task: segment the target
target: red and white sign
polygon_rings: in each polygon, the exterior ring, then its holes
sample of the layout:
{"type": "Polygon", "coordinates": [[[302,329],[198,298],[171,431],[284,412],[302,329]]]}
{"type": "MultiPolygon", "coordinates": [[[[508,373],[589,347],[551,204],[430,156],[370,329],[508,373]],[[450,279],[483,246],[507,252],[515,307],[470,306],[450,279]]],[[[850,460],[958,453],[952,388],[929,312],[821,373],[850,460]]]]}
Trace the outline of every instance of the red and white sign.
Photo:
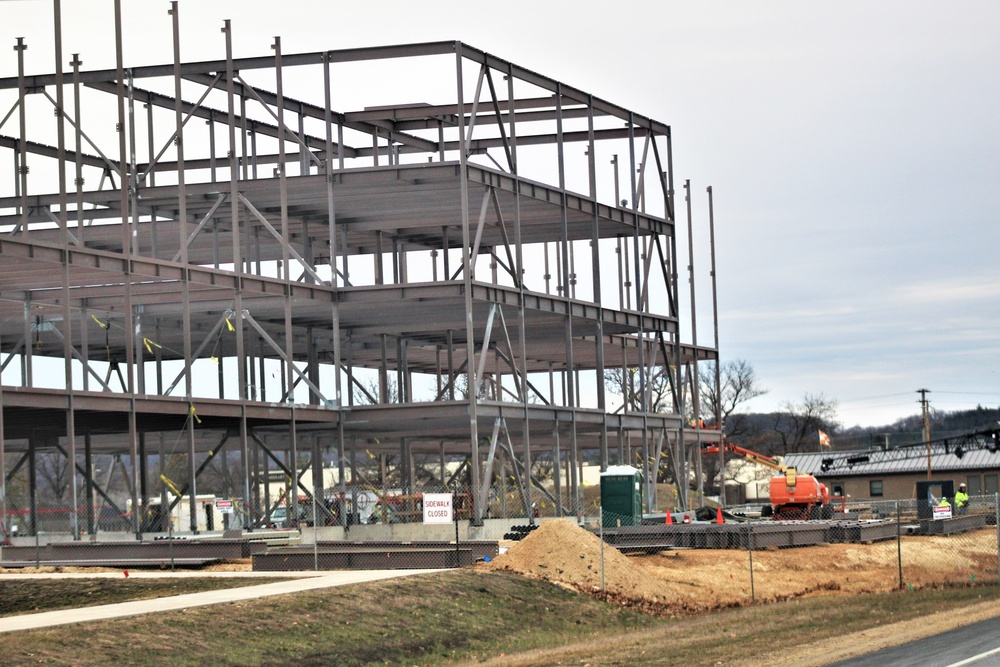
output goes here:
{"type": "Polygon", "coordinates": [[[223,499],[217,499],[215,504],[217,509],[223,514],[232,514],[234,510],[233,504],[233,500],[223,499]]]}
{"type": "Polygon", "coordinates": [[[450,523],[453,519],[453,498],[452,494],[436,494],[426,493],[422,495],[423,503],[423,519],[424,523],[450,523]]]}
{"type": "Polygon", "coordinates": [[[948,519],[952,518],[952,509],[950,505],[938,505],[933,508],[933,519],[937,520],[942,519],[948,519]]]}

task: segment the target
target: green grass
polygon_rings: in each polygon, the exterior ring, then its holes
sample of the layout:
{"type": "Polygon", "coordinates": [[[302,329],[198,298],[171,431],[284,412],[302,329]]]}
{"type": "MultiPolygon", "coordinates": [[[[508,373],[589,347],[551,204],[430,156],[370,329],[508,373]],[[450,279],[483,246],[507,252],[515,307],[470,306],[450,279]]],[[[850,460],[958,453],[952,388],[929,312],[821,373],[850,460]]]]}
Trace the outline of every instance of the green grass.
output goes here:
{"type": "Polygon", "coordinates": [[[0,617],[124,602],[262,584],[282,580],[275,578],[234,577],[230,578],[210,577],[147,579],[140,578],[34,579],[0,579],[0,617]]]}
{"type": "Polygon", "coordinates": [[[606,666],[682,664],[694,667],[770,655],[791,637],[799,645],[950,609],[960,609],[975,601],[1000,600],[998,587],[959,588],[861,596],[818,596],[792,602],[748,607],[697,617],[663,618],[645,615],[547,584],[506,573],[464,569],[448,572],[117,620],[4,635],[3,665],[202,665],[260,665],[434,667],[478,662],[504,655],[501,663],[523,665],[589,664],[606,666]],[[522,659],[518,653],[540,649],[546,653],[522,659]]]}

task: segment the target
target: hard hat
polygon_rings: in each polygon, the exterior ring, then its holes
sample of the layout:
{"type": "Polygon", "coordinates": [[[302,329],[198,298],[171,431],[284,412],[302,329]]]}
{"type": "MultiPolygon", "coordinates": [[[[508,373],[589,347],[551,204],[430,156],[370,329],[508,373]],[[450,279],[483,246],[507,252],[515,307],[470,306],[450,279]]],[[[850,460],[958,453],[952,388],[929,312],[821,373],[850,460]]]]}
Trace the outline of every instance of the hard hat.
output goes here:
{"type": "Polygon", "coordinates": [[[961,483],[959,486],[959,488],[966,488],[966,484],[965,483],[961,483]]]}

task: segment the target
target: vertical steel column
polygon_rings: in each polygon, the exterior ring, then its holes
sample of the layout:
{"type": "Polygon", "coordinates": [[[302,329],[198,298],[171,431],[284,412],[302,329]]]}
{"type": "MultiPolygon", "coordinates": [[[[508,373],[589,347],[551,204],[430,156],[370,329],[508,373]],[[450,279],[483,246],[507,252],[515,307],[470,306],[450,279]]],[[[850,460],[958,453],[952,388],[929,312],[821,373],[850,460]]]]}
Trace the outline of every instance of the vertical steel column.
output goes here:
{"type": "Polygon", "coordinates": [[[33,319],[31,302],[29,300],[31,295],[27,295],[23,310],[23,323],[24,353],[21,358],[21,366],[22,386],[27,387],[33,386],[33,355],[32,334],[32,327],[33,319]]]}
{"type": "MultiPolygon", "coordinates": [[[[555,512],[557,517],[562,517],[564,513],[563,500],[561,485],[561,475],[562,457],[560,449],[560,438],[557,420],[553,424],[552,437],[553,435],[553,449],[552,453],[553,459],[553,489],[556,500],[555,512]]],[[[529,507],[528,509],[529,515],[531,514],[529,507]]],[[[529,486],[530,484],[530,473],[529,475],[529,486]]]]}
{"type": "Polygon", "coordinates": [[[555,85],[556,109],[556,136],[558,175],[558,183],[560,191],[560,241],[558,247],[560,256],[558,267],[563,297],[566,307],[566,322],[564,331],[566,354],[566,364],[564,372],[564,401],[570,409],[570,460],[567,465],[567,469],[570,473],[570,484],[571,502],[574,515],[579,515],[580,511],[579,501],[580,493],[578,474],[578,455],[576,425],[577,394],[574,379],[575,367],[573,349],[573,328],[571,276],[570,264],[571,258],[568,228],[568,218],[566,188],[565,159],[563,129],[562,86],[558,81],[555,85]]]}
{"type": "MultiPolygon", "coordinates": [[[[146,431],[138,433],[138,446],[139,488],[138,493],[140,500],[140,505],[143,511],[142,517],[146,517],[149,506],[148,481],[148,464],[146,444],[146,431]]],[[[143,528],[143,521],[141,517],[139,520],[141,531],[143,528]]]]}
{"type": "Polygon", "coordinates": [[[701,448],[700,415],[700,380],[698,370],[697,345],[698,345],[697,332],[696,292],[693,247],[693,228],[690,180],[686,180],[684,185],[687,217],[688,247],[688,268],[690,292],[690,298],[693,357],[689,373],[692,385],[691,396],[694,422],[697,427],[696,454],[696,473],[698,480],[699,500],[703,505],[704,495],[704,475],[701,448]]]}
{"type": "MultiPolygon", "coordinates": [[[[91,435],[88,431],[84,436],[84,452],[85,460],[84,464],[85,476],[85,494],[87,506],[86,512],[87,524],[87,530],[92,540],[96,540],[96,519],[94,497],[94,472],[92,450],[92,439],[91,435]]],[[[167,507],[164,503],[163,507],[167,507]]]]}
{"type": "Polygon", "coordinates": [[[445,443],[443,439],[439,443],[439,478],[441,482],[441,492],[446,492],[447,488],[447,473],[446,462],[445,443]]]}
{"type": "Polygon", "coordinates": [[[17,165],[18,173],[15,177],[15,183],[18,187],[20,198],[20,226],[25,234],[28,230],[27,177],[29,172],[27,161],[27,152],[26,111],[27,95],[24,68],[24,51],[28,48],[22,37],[17,37],[14,49],[17,53],[18,65],[18,76],[19,106],[18,110],[20,129],[17,154],[19,158],[17,165]]]}
{"type": "MultiPolygon", "coordinates": [[[[153,110],[151,95],[147,95],[147,101],[145,105],[146,110],[147,130],[147,159],[151,164],[155,157],[153,110]]],[[[155,167],[149,171],[148,178],[148,187],[155,187],[155,167]]],[[[153,210],[153,218],[151,224],[155,225],[155,207],[153,210]]]]}
{"type": "Polygon", "coordinates": [[[588,161],[589,193],[594,209],[591,244],[593,301],[597,308],[598,316],[595,321],[596,361],[595,378],[597,394],[597,407],[601,414],[601,423],[599,436],[600,462],[601,472],[608,468],[608,443],[606,401],[604,377],[605,369],[602,304],[601,264],[599,220],[599,209],[597,195],[596,155],[593,96],[588,94],[587,110],[588,126],[588,161]]]}
{"type": "MultiPolygon", "coordinates": [[[[226,88],[228,109],[229,171],[229,192],[233,271],[240,277],[245,269],[241,244],[241,236],[238,205],[239,197],[235,107],[235,96],[231,22],[227,18],[221,31],[225,34],[226,64],[226,88]]],[[[236,343],[235,355],[237,372],[238,398],[240,402],[239,433],[239,455],[243,470],[242,496],[246,504],[250,502],[250,482],[251,464],[249,452],[249,438],[246,415],[247,389],[247,359],[245,355],[243,317],[242,280],[238,279],[234,290],[233,301],[233,314],[236,343]]],[[[243,526],[252,530],[253,522],[247,522],[249,526],[243,526]]]]}
{"type": "Polygon", "coordinates": [[[471,463],[470,476],[473,498],[472,522],[479,525],[482,520],[484,505],[480,487],[480,468],[478,425],[477,368],[475,361],[475,332],[473,318],[472,289],[471,242],[468,183],[468,139],[465,128],[463,65],[462,43],[456,41],[455,46],[456,56],[457,110],[459,139],[460,189],[461,202],[463,279],[466,328],[466,366],[469,408],[470,442],[470,455],[471,463]]]}
{"type": "Polygon", "coordinates": [[[37,546],[38,528],[37,478],[37,462],[36,439],[34,428],[32,428],[28,438],[28,464],[29,486],[29,535],[35,536],[37,546]]]}
{"type": "MultiPolygon", "coordinates": [[[[127,380],[125,391],[129,396],[128,426],[129,430],[129,454],[132,465],[130,490],[133,507],[138,507],[137,484],[138,468],[136,464],[138,457],[137,444],[137,422],[134,397],[135,385],[134,351],[133,344],[134,338],[132,291],[132,283],[130,267],[132,254],[131,237],[132,230],[129,221],[130,202],[127,184],[127,178],[124,76],[122,41],[121,0],[115,0],[116,64],[119,155],[121,226],[121,239],[125,265],[123,278],[124,290],[124,302],[122,307],[127,380]]],[[[133,512],[132,523],[134,531],[138,533],[139,525],[133,512]]]]}
{"type": "MultiPolygon", "coordinates": [[[[20,134],[18,147],[20,156],[19,171],[19,191],[21,203],[21,219],[19,225],[24,234],[28,232],[27,176],[28,172],[27,159],[26,108],[27,95],[24,72],[24,51],[27,47],[22,38],[17,38],[17,43],[14,49],[18,54],[19,119],[20,123],[20,134]]],[[[21,358],[21,371],[22,386],[28,387],[32,386],[32,347],[30,342],[31,338],[31,314],[29,305],[26,300],[23,312],[23,326],[25,345],[25,353],[21,358]]]]}
{"type": "Polygon", "coordinates": [[[197,502],[197,476],[194,429],[195,423],[195,409],[193,398],[190,293],[187,271],[188,260],[187,237],[188,217],[187,219],[184,162],[184,151],[179,24],[178,2],[173,0],[169,12],[172,17],[174,62],[173,67],[175,98],[174,102],[176,133],[178,208],[177,219],[181,257],[180,261],[186,268],[181,282],[182,294],[182,318],[184,358],[187,369],[185,373],[185,397],[189,403],[189,412],[186,423],[186,430],[188,450],[189,498],[189,512],[190,530],[194,533],[198,533],[197,502]]]}
{"type": "MultiPolygon", "coordinates": [[[[675,375],[673,379],[677,388],[677,399],[680,403],[675,405],[675,413],[681,415],[677,436],[675,459],[678,470],[678,480],[687,480],[687,454],[685,439],[684,401],[683,394],[680,389],[682,385],[682,366],[679,362],[681,355],[681,345],[679,331],[674,335],[674,351],[675,357],[678,361],[675,375]]],[[[677,251],[676,236],[670,242],[671,264],[670,274],[672,278],[673,303],[678,305],[679,293],[679,280],[677,270],[677,251]]],[[[678,498],[682,503],[682,509],[688,510],[686,482],[677,484],[678,498]]],[[[679,311],[674,315],[679,318],[679,311]]]]}
{"type": "Polygon", "coordinates": [[[286,284],[284,291],[284,316],[285,354],[284,375],[287,394],[283,398],[290,403],[294,403],[294,387],[295,383],[293,353],[293,337],[291,295],[290,246],[290,234],[288,216],[287,167],[285,145],[287,131],[284,119],[284,108],[281,39],[276,36],[272,48],[275,54],[276,100],[278,124],[278,166],[281,240],[282,244],[282,261],[283,269],[281,277],[286,284]]]}
{"type": "MultiPolygon", "coordinates": [[[[138,176],[134,105],[134,87],[131,69],[124,71],[127,83],[128,118],[129,170],[129,189],[132,208],[133,230],[131,242],[133,254],[139,254],[137,229],[140,221],[140,215],[138,207],[138,176]]],[[[140,391],[144,387],[140,384],[140,391]]],[[[141,373],[141,364],[139,369],[141,373]]]]}
{"type": "MultiPolygon", "coordinates": [[[[715,424],[721,438],[723,433],[721,387],[721,356],[719,352],[719,335],[718,312],[717,284],[713,195],[712,186],[707,187],[709,211],[709,225],[713,314],[714,344],[716,355],[714,379],[715,383],[715,424]]],[[[719,462],[720,478],[720,506],[726,506],[724,480],[724,450],[721,446],[720,440],[719,462]]]]}
{"type": "MultiPolygon", "coordinates": [[[[523,244],[520,194],[521,188],[519,177],[517,154],[517,135],[513,64],[507,63],[507,89],[509,120],[510,167],[512,176],[515,180],[514,214],[515,272],[519,296],[518,311],[519,320],[518,325],[519,349],[521,364],[520,373],[516,380],[519,384],[519,395],[522,402],[523,415],[524,477],[521,486],[524,490],[527,506],[526,511],[534,522],[533,514],[530,510],[533,500],[533,490],[531,482],[532,453],[531,446],[528,392],[528,364],[525,297],[523,244]]],[[[512,446],[511,457],[511,473],[517,476],[516,456],[512,446]]],[[[503,515],[506,519],[506,505],[503,515]]]]}
{"type": "MultiPolygon", "coordinates": [[[[636,175],[636,165],[634,125],[633,115],[630,111],[628,123],[631,207],[633,215],[633,266],[635,281],[636,311],[639,317],[639,325],[637,334],[639,388],[642,425],[641,450],[645,456],[644,464],[646,485],[654,484],[655,480],[650,479],[657,472],[652,470],[648,458],[648,415],[650,408],[648,403],[647,384],[648,379],[645,356],[644,310],[647,306],[642,301],[643,288],[639,231],[639,214],[636,175]]],[[[653,511],[651,494],[646,494],[646,511],[653,511]]],[[[663,361],[668,364],[669,369],[668,359],[663,361]]]]}
{"type": "MultiPolygon", "coordinates": [[[[318,388],[320,383],[319,372],[319,352],[313,327],[307,326],[305,331],[306,335],[306,377],[318,388]]],[[[310,386],[308,394],[308,403],[312,405],[320,405],[321,395],[310,386]]],[[[307,277],[308,281],[312,277],[307,277]]]]}
{"type": "MultiPolygon", "coordinates": [[[[245,180],[249,179],[249,167],[250,161],[248,158],[249,154],[247,137],[249,136],[250,132],[247,125],[246,98],[241,88],[240,95],[240,110],[241,164],[241,177],[245,180]]],[[[246,272],[250,272],[249,265],[246,272]]]]}
{"type": "Polygon", "coordinates": [[[58,196],[60,210],[59,215],[59,223],[62,228],[64,242],[68,245],[68,233],[66,209],[67,205],[66,158],[65,152],[64,79],[62,59],[61,10],[61,0],[53,0],[55,65],[56,111],[57,146],[58,196]]]}
{"type": "Polygon", "coordinates": [[[83,190],[84,181],[82,170],[82,156],[83,152],[81,106],[80,97],[80,86],[79,69],[82,64],[78,54],[73,54],[73,59],[70,63],[73,69],[74,110],[75,121],[75,178],[74,182],[76,195],[77,219],[76,235],[79,243],[83,244],[85,239],[84,228],[84,213],[83,190]]]}
{"type": "MultiPolygon", "coordinates": [[[[312,481],[313,510],[313,526],[315,527],[320,519],[320,512],[316,511],[316,504],[326,499],[323,464],[322,455],[318,435],[314,433],[309,433],[312,481]]],[[[327,515],[324,504],[324,510],[322,514],[324,524],[326,523],[327,515]]]]}
{"type": "MultiPolygon", "coordinates": [[[[261,488],[260,447],[255,442],[254,445],[250,450],[254,483],[251,489],[251,494],[250,501],[247,513],[248,522],[251,527],[256,526],[260,524],[262,503],[261,492],[261,488]]],[[[267,484],[266,474],[263,475],[265,484],[267,484]]]]}
{"type": "Polygon", "coordinates": [[[71,533],[75,541],[79,539],[78,492],[76,468],[75,413],[73,398],[72,345],[72,316],[70,299],[69,262],[69,252],[72,237],[68,227],[66,166],[64,81],[62,59],[61,0],[53,0],[54,25],[56,106],[57,126],[57,150],[59,201],[59,223],[63,233],[61,239],[66,256],[62,264],[62,300],[64,375],[66,394],[66,432],[68,467],[70,471],[70,486],[72,507],[69,518],[71,533]]]}
{"type": "Polygon", "coordinates": [[[289,407],[289,426],[290,448],[289,456],[292,461],[286,461],[287,466],[292,474],[288,495],[289,510],[286,519],[289,525],[299,526],[299,505],[298,501],[299,483],[298,445],[297,440],[296,410],[293,403],[289,407]]]}
{"type": "MultiPolygon", "coordinates": [[[[338,410],[342,408],[341,352],[339,305],[339,279],[337,271],[337,258],[338,252],[336,216],[336,205],[334,195],[334,180],[332,162],[332,97],[330,73],[330,56],[328,51],[324,59],[324,111],[326,150],[326,159],[325,163],[329,234],[331,275],[330,283],[334,290],[331,314],[335,392],[335,398],[338,410]]],[[[342,154],[342,145],[338,143],[338,152],[342,154]]],[[[344,249],[346,253],[346,243],[344,249]]]]}
{"type": "MultiPolygon", "coordinates": [[[[671,314],[679,320],[679,284],[676,233],[676,227],[672,226],[674,233],[668,240],[670,246],[668,275],[671,281],[669,288],[672,294],[671,302],[675,308],[675,312],[671,314]]],[[[678,430],[677,439],[673,456],[676,470],[675,476],[679,479],[687,480],[687,460],[685,446],[685,423],[682,417],[678,430]]],[[[674,412],[683,416],[683,397],[680,391],[681,383],[681,344],[678,326],[678,331],[673,338],[675,359],[678,359],[676,373],[672,380],[677,388],[676,396],[679,404],[675,403],[674,412]]],[[[674,201],[674,186],[672,164],[672,141],[668,134],[667,139],[667,158],[668,184],[667,197],[668,211],[675,212],[674,201]]],[[[678,488],[678,500],[683,502],[682,509],[688,509],[686,484],[680,484],[678,488]]],[[[676,218],[672,214],[671,221],[676,218]]]]}

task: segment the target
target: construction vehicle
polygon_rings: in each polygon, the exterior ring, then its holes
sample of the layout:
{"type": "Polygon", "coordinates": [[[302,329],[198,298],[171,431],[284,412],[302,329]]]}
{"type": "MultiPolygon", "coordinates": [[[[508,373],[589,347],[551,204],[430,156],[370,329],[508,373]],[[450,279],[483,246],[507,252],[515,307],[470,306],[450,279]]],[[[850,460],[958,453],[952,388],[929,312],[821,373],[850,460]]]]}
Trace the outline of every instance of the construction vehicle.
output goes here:
{"type": "Polygon", "coordinates": [[[777,520],[831,519],[835,508],[829,504],[830,498],[827,487],[811,475],[798,473],[794,467],[787,466],[774,458],[724,441],[720,444],[711,444],[703,446],[702,451],[703,456],[717,454],[722,451],[740,456],[746,460],[773,469],[781,474],[770,478],[769,495],[770,504],[762,507],[761,516],[770,516],[777,520]]]}

